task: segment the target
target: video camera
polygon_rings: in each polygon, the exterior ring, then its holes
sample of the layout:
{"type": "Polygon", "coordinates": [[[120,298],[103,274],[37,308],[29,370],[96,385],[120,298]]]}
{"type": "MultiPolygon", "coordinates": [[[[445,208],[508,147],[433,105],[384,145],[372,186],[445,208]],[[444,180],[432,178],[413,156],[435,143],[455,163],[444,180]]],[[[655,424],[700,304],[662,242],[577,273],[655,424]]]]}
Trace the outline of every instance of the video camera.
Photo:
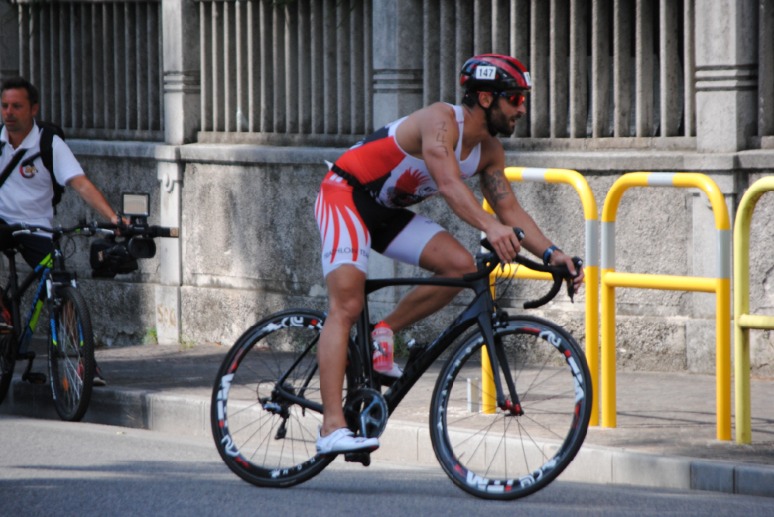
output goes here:
{"type": "Polygon", "coordinates": [[[92,241],[90,249],[90,263],[92,270],[92,278],[112,278],[119,274],[125,274],[130,273],[138,269],[137,259],[145,259],[155,257],[156,247],[153,237],[148,237],[150,228],[147,221],[149,214],[149,193],[122,193],[122,210],[118,217],[125,217],[129,219],[129,224],[120,228],[120,235],[113,235],[109,237],[92,241]]]}

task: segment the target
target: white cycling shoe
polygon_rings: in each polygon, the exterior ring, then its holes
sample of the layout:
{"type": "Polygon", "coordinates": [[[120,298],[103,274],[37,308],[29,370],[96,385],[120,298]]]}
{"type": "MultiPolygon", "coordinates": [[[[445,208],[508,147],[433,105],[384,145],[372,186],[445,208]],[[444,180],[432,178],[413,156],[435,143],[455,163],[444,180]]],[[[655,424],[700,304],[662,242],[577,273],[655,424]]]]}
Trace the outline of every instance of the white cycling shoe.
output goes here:
{"type": "Polygon", "coordinates": [[[339,428],[323,438],[320,434],[320,429],[318,429],[318,435],[316,443],[317,454],[326,455],[354,452],[371,452],[379,448],[379,442],[377,438],[356,437],[351,430],[344,428],[339,428]]]}

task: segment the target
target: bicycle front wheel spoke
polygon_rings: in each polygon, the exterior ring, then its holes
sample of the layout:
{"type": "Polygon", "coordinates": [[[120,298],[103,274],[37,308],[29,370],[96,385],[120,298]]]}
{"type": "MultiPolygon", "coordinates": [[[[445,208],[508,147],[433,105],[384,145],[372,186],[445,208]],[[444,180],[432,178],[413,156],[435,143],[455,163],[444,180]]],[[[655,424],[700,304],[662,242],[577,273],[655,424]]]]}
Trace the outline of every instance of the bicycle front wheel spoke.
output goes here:
{"type": "Polygon", "coordinates": [[[571,336],[558,326],[538,318],[522,317],[512,319],[496,330],[496,347],[500,348],[501,372],[496,372],[500,377],[507,402],[498,408],[489,360],[482,362],[483,339],[480,334],[473,335],[460,346],[444,368],[436,386],[431,409],[431,436],[436,455],[447,473],[457,485],[476,496],[495,499],[512,499],[524,496],[543,488],[559,475],[575,456],[585,437],[591,410],[592,397],[590,379],[583,352],[571,336]],[[515,387],[515,393],[510,393],[502,371],[505,367],[509,371],[515,387]]]}
{"type": "Polygon", "coordinates": [[[50,320],[49,357],[50,379],[55,408],[57,412],[63,420],[74,421],[80,420],[87,410],[91,395],[95,366],[92,328],[86,302],[77,290],[69,286],[60,289],[50,308],[50,320]]]}

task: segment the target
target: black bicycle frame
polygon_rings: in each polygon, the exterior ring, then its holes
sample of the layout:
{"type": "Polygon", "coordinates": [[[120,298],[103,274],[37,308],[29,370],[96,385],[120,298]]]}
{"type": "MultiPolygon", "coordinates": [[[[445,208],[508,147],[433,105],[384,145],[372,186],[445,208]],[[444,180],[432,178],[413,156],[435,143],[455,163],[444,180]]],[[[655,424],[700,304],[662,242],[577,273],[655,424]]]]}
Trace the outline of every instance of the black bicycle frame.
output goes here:
{"type": "MultiPolygon", "coordinates": [[[[366,300],[368,294],[387,287],[405,285],[429,285],[433,286],[466,288],[474,291],[474,298],[446,329],[417,356],[404,370],[403,375],[396,380],[383,395],[391,414],[414,385],[435,360],[461,335],[477,323],[484,338],[493,372],[500,372],[499,363],[502,359],[496,351],[493,321],[496,316],[495,305],[490,293],[489,273],[474,280],[441,277],[421,279],[415,278],[374,279],[366,280],[366,300]]],[[[374,386],[370,349],[368,305],[366,301],[362,314],[358,320],[356,345],[363,360],[364,368],[370,375],[370,385],[374,386]]],[[[494,375],[497,405],[504,408],[506,401],[499,375],[494,375]]],[[[514,386],[508,370],[503,370],[512,397],[516,396],[514,386]]],[[[484,264],[482,259],[477,258],[478,271],[487,271],[491,269],[484,264]]]]}
{"type": "MultiPolygon", "coordinates": [[[[474,325],[478,325],[486,347],[495,385],[497,406],[514,415],[522,414],[514,382],[509,368],[500,368],[508,362],[502,349],[497,344],[494,328],[496,321],[506,313],[498,310],[490,292],[489,274],[497,267],[496,257],[492,254],[476,256],[477,271],[461,278],[436,277],[430,278],[401,278],[367,279],[365,283],[365,299],[363,309],[356,324],[356,340],[350,348],[350,361],[361,374],[350,388],[366,387],[379,388],[380,384],[375,378],[371,357],[370,326],[368,295],[383,288],[397,286],[418,286],[423,285],[469,289],[474,291],[474,298],[445,330],[407,365],[402,376],[394,381],[383,395],[390,415],[405,396],[434,361],[461,335],[474,325]],[[510,398],[506,398],[503,388],[504,379],[510,398]]],[[[566,267],[542,265],[518,255],[515,261],[537,271],[551,272],[558,269],[563,271],[554,277],[554,283],[549,293],[539,300],[525,303],[525,307],[537,307],[553,298],[561,287],[562,279],[567,277],[566,267]]],[[[322,406],[284,389],[284,376],[275,387],[275,392],[284,399],[313,411],[322,412],[322,406]]],[[[311,353],[318,341],[314,340],[307,348],[303,355],[311,353]]],[[[294,365],[286,372],[286,376],[302,361],[300,356],[294,365]]],[[[576,268],[582,266],[582,260],[574,258],[576,268]]],[[[265,402],[272,403],[273,399],[265,402]]]]}
{"type": "MultiPolygon", "coordinates": [[[[495,306],[489,291],[489,274],[495,265],[487,265],[482,258],[477,258],[478,272],[472,275],[478,278],[472,279],[439,277],[431,278],[407,278],[373,279],[366,280],[365,287],[366,298],[363,309],[356,325],[357,335],[353,352],[358,356],[357,362],[365,378],[357,379],[356,385],[377,386],[372,369],[369,326],[368,294],[387,287],[405,285],[426,285],[472,289],[475,293],[474,299],[446,330],[424,349],[406,368],[403,375],[383,394],[390,414],[428,368],[453,341],[477,322],[485,340],[493,373],[499,371],[498,354],[494,345],[493,319],[495,315],[495,306]]],[[[275,390],[284,399],[313,411],[322,412],[322,406],[284,389],[283,378],[276,383],[275,390]]],[[[505,398],[499,376],[494,375],[498,406],[505,407],[505,398]]],[[[304,355],[311,353],[318,341],[315,340],[288,370],[286,376],[299,364],[304,355]]],[[[512,397],[516,396],[513,382],[506,368],[503,372],[512,397]]],[[[270,399],[265,403],[273,403],[270,399]]]]}

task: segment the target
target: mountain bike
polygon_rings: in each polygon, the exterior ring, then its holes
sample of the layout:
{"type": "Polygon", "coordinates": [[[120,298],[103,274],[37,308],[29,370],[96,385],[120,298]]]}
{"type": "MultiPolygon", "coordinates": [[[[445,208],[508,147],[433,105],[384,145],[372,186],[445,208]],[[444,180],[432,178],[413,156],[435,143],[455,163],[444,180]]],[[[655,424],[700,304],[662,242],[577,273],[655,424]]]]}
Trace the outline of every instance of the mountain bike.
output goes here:
{"type": "MultiPolygon", "coordinates": [[[[0,225],[0,231],[10,232],[14,235],[42,233],[51,235],[53,250],[20,281],[15,258],[19,250],[17,246],[2,251],[8,260],[9,275],[2,294],[5,305],[10,313],[14,328],[12,333],[0,335],[0,404],[4,399],[10,387],[17,361],[28,361],[21,379],[38,385],[49,382],[55,409],[62,420],[79,421],[87,411],[92,391],[95,368],[93,331],[87,303],[80,292],[76,274],[67,270],[62,245],[63,238],[70,236],[91,237],[100,234],[111,236],[111,246],[127,250],[123,254],[130,259],[147,258],[156,253],[152,239],[156,237],[175,237],[178,229],[146,225],[145,214],[137,213],[124,213],[130,221],[129,225],[118,225],[106,223],[79,224],[74,226],[50,228],[36,225],[0,225]],[[47,317],[48,380],[44,373],[31,371],[37,353],[29,348],[34,334],[45,313],[47,317]],[[112,239],[118,232],[125,240],[117,243],[112,239]],[[29,309],[23,314],[21,308],[26,299],[29,309]]],[[[124,203],[125,211],[133,201],[147,204],[147,194],[126,194],[124,203]]],[[[107,254],[112,247],[99,251],[107,254]]]]}
{"type": "MultiPolygon", "coordinates": [[[[415,278],[367,279],[365,295],[389,286],[437,285],[472,289],[472,300],[446,329],[428,345],[413,347],[402,376],[393,382],[373,371],[368,302],[363,309],[348,345],[348,362],[345,375],[344,409],[349,428],[359,436],[378,437],[384,430],[390,415],[420,377],[447,350],[451,351],[436,380],[429,416],[430,437],[437,460],[454,483],[472,495],[488,499],[516,499],[545,487],[570,464],[584,441],[591,412],[592,388],[584,353],[572,336],[559,325],[538,317],[509,314],[498,306],[490,288],[490,275],[500,263],[492,250],[476,255],[477,272],[458,278],[415,278]],[[469,396],[471,381],[480,385],[480,395],[469,396]]],[[[310,309],[290,309],[268,316],[248,329],[226,354],[215,379],[211,401],[211,427],[216,447],[227,466],[245,481],[261,487],[288,487],[304,482],[321,472],[335,457],[316,454],[315,444],[322,411],[316,351],[325,313],[310,309]]],[[[560,290],[564,280],[572,297],[571,275],[565,266],[545,266],[519,255],[514,261],[533,270],[550,272],[554,281],[548,294],[524,305],[529,309],[549,302],[560,290]]],[[[370,464],[370,453],[345,453],[345,460],[370,464]]]]}

